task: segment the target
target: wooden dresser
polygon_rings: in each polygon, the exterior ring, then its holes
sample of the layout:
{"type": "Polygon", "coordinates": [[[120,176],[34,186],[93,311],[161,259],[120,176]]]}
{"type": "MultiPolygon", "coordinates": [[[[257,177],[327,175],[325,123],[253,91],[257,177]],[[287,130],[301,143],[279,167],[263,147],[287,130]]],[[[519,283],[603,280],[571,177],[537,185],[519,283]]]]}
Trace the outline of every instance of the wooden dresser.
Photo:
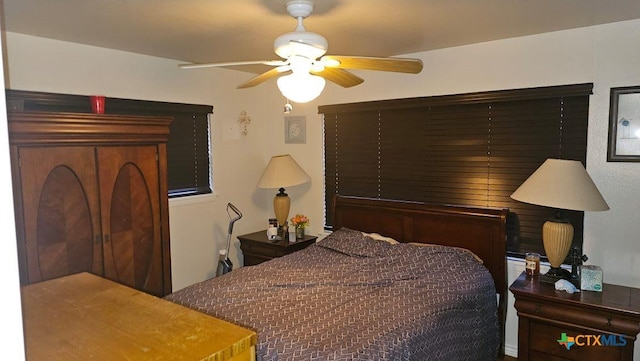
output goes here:
{"type": "Polygon", "coordinates": [[[107,361],[124,360],[185,361],[189,360],[244,361],[254,360],[257,337],[255,332],[88,273],[81,273],[22,287],[23,317],[27,360],[62,360],[66,361],[103,360],[107,361]]]}
{"type": "Polygon", "coordinates": [[[167,156],[166,145],[172,118],[72,113],[26,112],[8,112],[8,124],[17,230],[18,250],[21,284],[25,285],[80,272],[90,272],[157,296],[162,296],[171,292],[167,174],[167,156]]]}
{"type": "Polygon", "coordinates": [[[640,331],[640,289],[608,284],[603,284],[603,292],[583,291],[571,294],[555,290],[554,284],[540,282],[538,277],[529,277],[523,272],[510,288],[515,297],[515,307],[519,316],[518,339],[518,361],[542,360],[547,361],[573,360],[580,361],[632,361],[636,336],[640,331]]]}

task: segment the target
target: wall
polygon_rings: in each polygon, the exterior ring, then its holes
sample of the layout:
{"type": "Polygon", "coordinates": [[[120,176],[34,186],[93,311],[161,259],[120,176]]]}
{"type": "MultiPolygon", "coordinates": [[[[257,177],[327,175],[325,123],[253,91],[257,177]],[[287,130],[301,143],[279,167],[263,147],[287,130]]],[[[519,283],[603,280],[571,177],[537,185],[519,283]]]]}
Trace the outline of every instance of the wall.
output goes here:
{"type": "MultiPolygon", "coordinates": [[[[19,282],[15,227],[11,173],[9,151],[0,152],[0,196],[0,212],[3,216],[0,220],[0,226],[3,230],[4,242],[0,242],[0,279],[3,285],[3,292],[5,300],[4,305],[0,311],[0,317],[3,321],[0,327],[3,332],[3,358],[10,360],[20,361],[25,359],[21,311],[21,306],[19,282]]],[[[0,93],[0,147],[8,150],[8,136],[5,93],[4,88],[0,93]]],[[[0,48],[4,43],[3,37],[0,41],[0,48]]],[[[4,75],[0,73],[0,78],[4,79],[4,75]]],[[[0,65],[4,62],[0,58],[0,65]]]]}
{"type": "MultiPolygon", "coordinates": [[[[293,115],[307,115],[307,144],[284,144],[282,105],[285,101],[278,93],[273,81],[248,90],[237,91],[234,87],[252,75],[219,69],[179,71],[174,61],[7,33],[8,86],[14,89],[36,90],[80,94],[103,93],[109,96],[209,104],[215,105],[212,120],[212,137],[215,195],[198,199],[171,201],[170,207],[174,290],[214,275],[217,251],[225,245],[228,220],[224,209],[228,201],[234,203],[246,216],[236,223],[235,235],[262,229],[271,213],[271,200],[276,191],[256,189],[255,185],[271,154],[291,153],[312,178],[311,183],[286,189],[292,199],[292,212],[306,213],[311,219],[311,232],[322,232],[323,177],[322,123],[317,111],[317,105],[384,99],[590,82],[594,82],[594,93],[591,97],[588,142],[587,169],[611,207],[609,212],[589,213],[585,216],[585,252],[590,258],[589,263],[603,266],[606,282],[640,287],[640,242],[636,242],[640,229],[635,215],[640,194],[640,165],[629,163],[606,163],[609,88],[640,84],[640,69],[636,64],[639,57],[640,20],[504,40],[414,54],[423,60],[425,68],[420,75],[410,75],[353,71],[365,79],[364,84],[345,90],[329,83],[320,98],[310,104],[294,106],[293,115]],[[237,136],[235,121],[242,110],[246,111],[252,119],[247,137],[237,136]]],[[[517,318],[511,305],[508,311],[507,353],[514,356],[517,343],[517,318]]],[[[521,262],[510,260],[508,264],[509,282],[513,281],[523,268],[521,262]]],[[[231,254],[234,265],[242,264],[237,242],[234,240],[231,254]]],[[[640,346],[636,343],[636,358],[640,355],[640,346]]]]}
{"type": "MultiPolygon", "coordinates": [[[[640,198],[640,163],[606,163],[610,87],[640,85],[640,68],[636,65],[640,55],[640,20],[636,20],[574,30],[557,32],[413,54],[423,60],[425,67],[420,76],[415,77],[391,74],[357,73],[366,80],[357,90],[330,89],[323,94],[320,104],[344,103],[367,100],[463,93],[481,91],[593,82],[595,87],[590,102],[587,159],[587,170],[612,209],[605,212],[587,212],[585,216],[584,251],[589,257],[588,263],[602,266],[606,282],[640,288],[640,243],[637,236],[640,232],[640,225],[637,221],[638,205],[640,198]]],[[[517,317],[510,297],[506,341],[508,353],[514,355],[517,344],[517,317]]],[[[519,261],[508,261],[508,275],[510,284],[524,267],[519,261]]],[[[635,357],[640,359],[640,343],[636,342],[635,357]]]]}
{"type": "Polygon", "coordinates": [[[594,92],[590,100],[587,164],[587,169],[612,209],[605,212],[587,212],[585,218],[585,251],[590,257],[589,263],[602,265],[608,282],[640,287],[640,243],[636,241],[640,226],[635,222],[640,194],[640,165],[636,163],[606,163],[610,88],[640,84],[640,70],[637,66],[640,50],[637,43],[640,38],[640,20],[593,27],[504,40],[417,54],[425,63],[425,68],[420,77],[405,79],[391,75],[361,74],[366,80],[357,91],[350,92],[341,90],[328,92],[321,103],[347,102],[408,96],[450,94],[479,91],[589,82],[594,82],[594,92]]]}
{"type": "MultiPolygon", "coordinates": [[[[359,73],[366,81],[356,90],[331,89],[324,94],[319,104],[345,103],[366,100],[463,93],[469,92],[590,82],[594,82],[594,92],[590,100],[587,169],[612,209],[606,212],[588,212],[585,216],[585,230],[584,251],[589,257],[588,263],[603,266],[606,282],[640,288],[640,243],[637,236],[640,232],[640,224],[636,221],[640,196],[640,163],[606,163],[610,88],[640,84],[640,69],[637,65],[640,49],[637,45],[640,38],[640,20],[636,20],[574,30],[557,32],[413,54],[423,60],[425,68],[419,77],[385,74],[359,73]]],[[[515,355],[517,344],[517,318],[510,296],[506,341],[508,354],[515,355]]],[[[524,267],[519,261],[510,261],[508,265],[509,282],[513,281],[524,267]]],[[[636,342],[635,357],[640,359],[640,343],[636,342]]]]}
{"type": "MultiPolygon", "coordinates": [[[[271,155],[290,152],[295,153],[302,145],[284,145],[282,104],[284,100],[277,92],[274,84],[241,91],[235,89],[236,85],[250,78],[252,74],[219,69],[193,70],[179,70],[175,61],[12,33],[7,33],[6,88],[76,94],[101,94],[114,97],[214,105],[214,113],[211,117],[215,195],[170,200],[170,222],[173,290],[215,276],[218,251],[226,247],[228,219],[226,204],[230,201],[243,212],[244,216],[234,227],[234,235],[246,233],[265,227],[275,190],[258,190],[255,186],[271,155]],[[236,120],[243,109],[252,118],[246,138],[239,135],[236,120]]],[[[236,267],[242,264],[237,241],[232,244],[230,256],[236,267]]],[[[301,186],[288,192],[294,200],[292,208],[296,210],[297,192],[309,189],[301,186]]],[[[317,138],[306,144],[319,146],[322,140],[317,138]]],[[[312,174],[313,166],[300,162],[312,174]]]]}

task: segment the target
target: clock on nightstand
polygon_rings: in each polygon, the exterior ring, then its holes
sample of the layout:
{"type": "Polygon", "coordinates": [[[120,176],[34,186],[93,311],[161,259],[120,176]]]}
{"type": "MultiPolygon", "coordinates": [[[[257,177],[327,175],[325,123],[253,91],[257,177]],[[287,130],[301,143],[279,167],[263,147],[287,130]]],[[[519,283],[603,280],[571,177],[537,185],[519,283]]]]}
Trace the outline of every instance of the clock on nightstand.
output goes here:
{"type": "Polygon", "coordinates": [[[528,277],[524,271],[510,287],[515,299],[515,306],[518,316],[518,361],[536,360],[553,361],[565,360],[588,361],[633,361],[634,340],[640,331],[640,289],[603,283],[602,292],[584,291],[572,294],[556,290],[553,283],[540,282],[540,276],[528,277]]]}

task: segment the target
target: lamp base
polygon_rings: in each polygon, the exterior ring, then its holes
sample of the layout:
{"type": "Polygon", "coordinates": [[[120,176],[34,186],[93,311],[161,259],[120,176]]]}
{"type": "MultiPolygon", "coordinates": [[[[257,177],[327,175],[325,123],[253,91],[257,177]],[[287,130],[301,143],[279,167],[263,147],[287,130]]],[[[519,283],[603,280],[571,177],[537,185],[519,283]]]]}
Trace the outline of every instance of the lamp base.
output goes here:
{"type": "Polygon", "coordinates": [[[571,280],[571,273],[564,269],[557,267],[551,267],[547,273],[543,275],[540,275],[540,281],[547,283],[554,283],[561,279],[571,280]]]}
{"type": "Polygon", "coordinates": [[[276,218],[278,222],[279,233],[283,234],[283,228],[287,223],[288,216],[290,208],[290,199],[286,193],[284,188],[280,188],[278,193],[274,198],[273,205],[274,203],[274,211],[276,218]]]}
{"type": "Polygon", "coordinates": [[[570,280],[571,276],[569,271],[565,270],[560,267],[566,258],[571,246],[573,237],[574,229],[572,225],[557,212],[553,219],[546,221],[543,226],[542,232],[543,244],[545,252],[551,266],[549,270],[545,275],[541,275],[540,279],[542,282],[553,283],[560,279],[570,280]]]}

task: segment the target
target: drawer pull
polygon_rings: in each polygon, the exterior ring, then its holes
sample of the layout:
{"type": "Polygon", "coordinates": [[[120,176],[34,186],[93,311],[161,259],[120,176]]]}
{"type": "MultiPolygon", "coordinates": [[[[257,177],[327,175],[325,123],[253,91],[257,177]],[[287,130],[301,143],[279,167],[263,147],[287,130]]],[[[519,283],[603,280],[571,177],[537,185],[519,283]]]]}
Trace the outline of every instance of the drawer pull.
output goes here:
{"type": "Polygon", "coordinates": [[[612,316],[607,316],[607,326],[612,326],[611,322],[612,320],[612,316]]]}
{"type": "Polygon", "coordinates": [[[536,313],[540,313],[542,310],[542,306],[539,302],[538,304],[537,302],[536,307],[535,309],[536,313]]]}

